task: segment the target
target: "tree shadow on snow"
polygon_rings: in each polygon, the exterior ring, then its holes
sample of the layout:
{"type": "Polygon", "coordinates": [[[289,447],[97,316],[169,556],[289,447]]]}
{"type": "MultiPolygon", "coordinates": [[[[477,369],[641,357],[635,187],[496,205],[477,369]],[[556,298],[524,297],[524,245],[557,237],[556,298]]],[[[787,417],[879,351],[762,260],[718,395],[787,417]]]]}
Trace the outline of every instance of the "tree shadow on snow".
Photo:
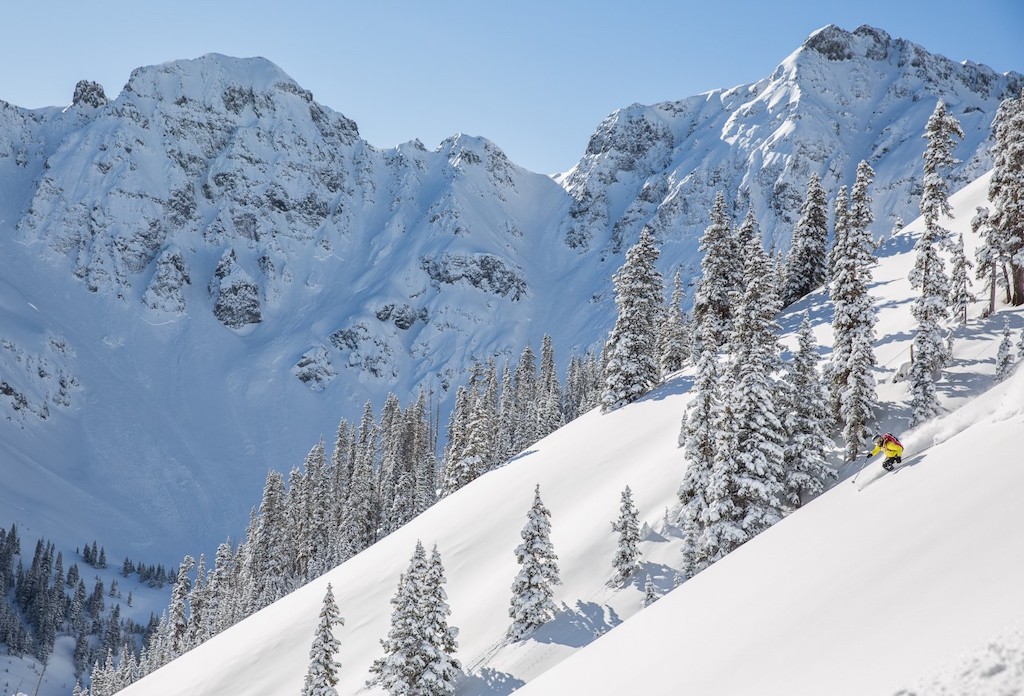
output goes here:
{"type": "Polygon", "coordinates": [[[645,587],[648,576],[659,595],[663,595],[681,583],[683,579],[679,572],[675,569],[659,563],[647,562],[642,562],[639,569],[631,577],[630,585],[641,593],[645,592],[645,587]]]}
{"type": "Polygon", "coordinates": [[[468,675],[459,684],[459,692],[495,696],[506,696],[525,685],[524,681],[515,677],[510,674],[498,671],[492,668],[486,667],[476,673],[468,675]]]}
{"type": "Polygon", "coordinates": [[[690,391],[693,387],[694,379],[692,375],[680,375],[671,378],[667,381],[661,383],[652,390],[642,397],[639,401],[650,400],[662,400],[670,396],[674,396],[684,394],[690,391]]]}
{"type": "Polygon", "coordinates": [[[884,258],[907,253],[912,251],[919,235],[905,234],[898,234],[886,240],[876,251],[875,256],[879,258],[884,258]]]}
{"type": "Polygon", "coordinates": [[[612,608],[592,602],[585,602],[577,600],[575,610],[563,603],[562,609],[553,620],[538,628],[531,638],[538,643],[558,644],[576,648],[584,647],[601,635],[620,624],[622,620],[612,608]]]}

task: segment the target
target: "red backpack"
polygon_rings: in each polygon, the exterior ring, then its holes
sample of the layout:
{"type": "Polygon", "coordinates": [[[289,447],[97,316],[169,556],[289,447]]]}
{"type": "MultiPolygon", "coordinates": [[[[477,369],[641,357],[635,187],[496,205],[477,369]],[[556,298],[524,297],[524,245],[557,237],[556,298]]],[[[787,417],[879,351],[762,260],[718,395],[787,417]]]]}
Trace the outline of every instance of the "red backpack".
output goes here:
{"type": "Polygon", "coordinates": [[[895,436],[890,433],[886,433],[883,437],[883,443],[887,442],[891,442],[895,444],[901,448],[903,447],[899,440],[895,436]]]}

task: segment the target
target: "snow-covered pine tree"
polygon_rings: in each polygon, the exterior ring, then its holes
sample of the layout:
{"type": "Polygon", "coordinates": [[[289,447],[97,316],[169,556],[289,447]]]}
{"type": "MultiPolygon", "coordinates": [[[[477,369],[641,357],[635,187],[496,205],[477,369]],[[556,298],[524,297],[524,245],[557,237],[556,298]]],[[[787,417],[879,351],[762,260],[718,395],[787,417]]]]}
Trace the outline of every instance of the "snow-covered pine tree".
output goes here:
{"type": "Polygon", "coordinates": [[[1006,290],[1008,303],[1010,298],[1008,275],[1004,265],[1005,253],[999,233],[991,224],[989,211],[987,207],[978,206],[975,214],[971,221],[971,230],[980,237],[981,243],[975,250],[975,259],[977,266],[975,274],[976,279],[983,281],[989,296],[989,304],[984,316],[990,316],[995,310],[997,289],[1001,284],[1006,290]]]}
{"type": "Polygon", "coordinates": [[[836,472],[827,464],[827,453],[833,449],[833,443],[828,434],[829,416],[827,402],[827,393],[817,367],[820,360],[810,324],[809,313],[805,314],[798,332],[798,348],[788,368],[784,382],[786,389],[784,428],[787,437],[784,445],[785,499],[788,505],[794,508],[800,507],[804,500],[822,493],[826,479],[836,479],[836,472]]]}
{"type": "Polygon", "coordinates": [[[935,381],[940,371],[949,361],[948,347],[943,335],[942,324],[949,316],[948,301],[951,288],[939,250],[949,246],[948,233],[939,223],[940,215],[950,217],[952,212],[948,202],[948,186],[942,174],[956,163],[951,153],[955,143],[954,136],[962,139],[963,132],[955,118],[947,114],[944,102],[940,100],[927,123],[925,136],[928,141],[924,156],[924,171],[923,192],[920,206],[925,228],[915,247],[915,264],[908,277],[912,287],[920,291],[911,306],[911,314],[919,322],[913,345],[914,360],[909,380],[912,394],[912,408],[911,425],[917,425],[937,415],[939,410],[935,381]]]}
{"type": "Polygon", "coordinates": [[[1000,382],[1004,380],[1011,374],[1013,367],[1012,341],[1008,317],[1004,317],[1003,330],[1002,328],[1001,339],[998,348],[996,363],[995,382],[1000,382]]]}
{"type": "Polygon", "coordinates": [[[989,220],[993,238],[989,243],[1004,254],[1009,266],[1008,301],[1014,306],[1024,305],[1024,90],[1019,98],[1008,98],[1001,103],[992,125],[995,144],[992,150],[994,159],[992,177],[989,185],[988,198],[992,207],[989,220]]]}
{"type": "Polygon", "coordinates": [[[833,243],[828,256],[828,277],[830,281],[836,277],[841,259],[841,255],[846,253],[849,246],[849,200],[848,189],[846,185],[841,185],[837,191],[834,206],[833,243]]]}
{"type": "Polygon", "coordinates": [[[664,320],[661,325],[659,333],[659,353],[660,369],[663,376],[680,370],[688,360],[692,352],[689,337],[689,327],[683,313],[682,306],[684,295],[684,288],[682,280],[681,271],[677,270],[674,276],[672,295],[667,307],[663,311],[664,320]]]}
{"type": "Polygon", "coordinates": [[[742,514],[743,527],[749,539],[781,520],[784,476],[782,442],[783,430],[780,418],[779,391],[773,377],[780,367],[778,328],[775,318],[780,308],[770,262],[759,235],[748,239],[745,270],[746,286],[738,306],[731,346],[735,381],[727,398],[732,404],[735,416],[735,447],[729,454],[737,465],[734,500],[742,514]]]}
{"type": "Polygon", "coordinates": [[[459,489],[468,478],[463,476],[461,472],[456,469],[462,453],[465,449],[468,436],[468,423],[471,417],[472,405],[470,393],[466,386],[460,385],[456,391],[453,407],[449,415],[446,443],[443,461],[441,496],[445,496],[459,489]]]}
{"type": "Polygon", "coordinates": [[[247,584],[251,593],[245,615],[250,615],[289,593],[293,587],[292,566],[294,555],[289,532],[288,516],[289,512],[286,508],[286,491],[283,477],[279,472],[272,470],[268,473],[252,538],[246,541],[249,562],[246,572],[247,584]]]}
{"type": "Polygon", "coordinates": [[[515,445],[515,395],[510,361],[506,360],[502,372],[500,395],[495,429],[495,460],[502,464],[510,459],[517,452],[513,449],[515,445]]]}
{"type": "Polygon", "coordinates": [[[540,372],[538,386],[538,420],[537,437],[541,438],[555,431],[564,424],[564,418],[562,404],[563,397],[561,384],[559,380],[555,360],[553,343],[550,335],[545,334],[542,341],[540,372]]]}
{"type": "Polygon", "coordinates": [[[121,649],[121,660],[117,669],[115,679],[119,689],[125,689],[140,678],[141,676],[137,659],[133,649],[134,645],[124,643],[121,649]]]}
{"type": "Polygon", "coordinates": [[[377,489],[381,507],[380,534],[385,535],[395,530],[389,518],[389,513],[393,509],[398,481],[403,472],[403,464],[401,460],[401,443],[403,432],[402,411],[398,396],[389,391],[381,412],[379,427],[380,439],[380,463],[377,472],[377,489]]]}
{"type": "Polygon", "coordinates": [[[513,582],[509,614],[513,621],[507,633],[512,640],[520,640],[526,637],[534,630],[555,616],[558,608],[553,599],[555,585],[561,584],[556,554],[550,540],[551,525],[550,512],[541,500],[538,483],[535,489],[534,502],[528,514],[527,522],[520,534],[523,541],[514,551],[520,570],[513,582]]]}
{"type": "Polygon", "coordinates": [[[428,663],[431,644],[424,616],[423,589],[426,570],[426,556],[422,543],[418,540],[408,568],[400,578],[398,587],[391,603],[393,608],[390,627],[387,637],[381,640],[384,656],[375,660],[369,670],[377,676],[381,686],[392,696],[409,696],[426,692],[419,691],[420,681],[428,663]]]}
{"type": "Polygon", "coordinates": [[[430,641],[430,657],[420,681],[423,695],[444,696],[454,693],[456,680],[461,671],[461,664],[456,657],[458,629],[449,625],[448,619],[450,612],[444,587],[446,581],[444,568],[436,543],[428,560],[423,583],[423,614],[426,632],[430,641]]]}
{"type": "Polygon", "coordinates": [[[191,583],[189,574],[195,566],[195,561],[192,556],[186,555],[179,567],[177,578],[172,591],[169,620],[167,624],[168,645],[174,658],[183,653],[187,648],[188,623],[187,608],[187,598],[191,583]]]}
{"type": "Polygon", "coordinates": [[[537,396],[537,376],[535,355],[530,345],[525,345],[514,372],[514,406],[512,417],[514,426],[513,431],[512,453],[518,453],[537,441],[537,413],[538,409],[537,396]]]}
{"type": "Polygon", "coordinates": [[[700,356],[697,362],[694,384],[691,390],[693,397],[687,406],[679,437],[686,466],[677,494],[682,506],[680,517],[683,534],[683,574],[687,579],[707,566],[701,553],[702,538],[708,504],[707,488],[713,466],[717,443],[716,437],[720,400],[720,374],[717,344],[713,327],[706,323],[702,328],[702,337],[694,343],[700,347],[700,356]]]}
{"type": "MultiPolygon", "coordinates": [[[[205,558],[205,554],[200,554],[199,560],[196,567],[196,578],[188,594],[189,618],[186,645],[189,650],[201,644],[211,637],[206,631],[208,623],[207,615],[209,604],[207,586],[207,574],[205,558]]],[[[120,643],[120,636],[116,636],[116,643],[120,643]]]]}
{"type": "Polygon", "coordinates": [[[229,541],[220,543],[216,551],[214,567],[207,582],[208,600],[208,610],[205,617],[206,623],[204,631],[208,638],[216,635],[242,618],[236,614],[237,576],[236,571],[237,567],[235,554],[229,541]]]}
{"type": "Polygon", "coordinates": [[[713,424],[715,439],[712,457],[712,466],[708,476],[705,494],[707,503],[702,515],[702,530],[696,555],[699,560],[696,570],[700,570],[716,562],[751,538],[745,530],[741,488],[742,477],[739,462],[736,456],[738,425],[732,397],[734,386],[732,377],[734,370],[724,369],[719,382],[717,399],[718,405],[713,424]]]}
{"type": "Polygon", "coordinates": [[[842,195],[837,200],[836,240],[833,248],[830,293],[834,308],[833,328],[835,337],[833,352],[828,368],[830,399],[837,420],[842,426],[846,443],[846,459],[856,459],[877,405],[872,371],[876,363],[873,351],[875,317],[868,289],[870,279],[874,244],[869,227],[873,219],[868,191],[874,172],[865,161],[858,166],[856,181],[852,191],[848,216],[843,214],[842,195]]]}
{"type": "Polygon", "coordinates": [[[345,503],[340,536],[346,546],[342,551],[342,560],[349,558],[371,545],[375,540],[375,512],[377,508],[375,500],[376,493],[373,484],[373,473],[370,460],[364,456],[358,456],[349,488],[348,497],[345,503]]]}
{"type": "Polygon", "coordinates": [[[638,566],[640,534],[637,509],[633,502],[631,489],[627,485],[621,494],[620,511],[618,519],[612,523],[613,531],[618,532],[618,546],[612,562],[615,573],[612,583],[620,586],[628,581],[638,566]]]}
{"type": "Polygon", "coordinates": [[[604,351],[605,357],[604,386],[601,401],[603,412],[609,412],[637,400],[659,382],[660,374],[657,346],[658,317],[662,302],[662,277],[655,267],[659,252],[651,232],[645,227],[637,243],[627,251],[625,262],[613,277],[618,312],[616,322],[606,342],[604,351]]]}
{"type": "Polygon", "coordinates": [[[648,607],[657,601],[660,597],[656,587],[650,575],[648,574],[645,581],[644,588],[644,595],[642,603],[643,607],[648,607]]]}
{"type": "Polygon", "coordinates": [[[452,438],[446,451],[446,461],[443,479],[442,495],[448,495],[461,488],[476,478],[487,469],[493,455],[488,448],[488,443],[493,432],[493,415],[488,412],[487,403],[478,390],[475,378],[468,388],[460,387],[457,393],[455,409],[452,416],[452,426],[450,430],[452,438]]]}
{"type": "Polygon", "coordinates": [[[961,232],[952,248],[950,288],[948,303],[953,317],[962,325],[966,325],[968,305],[976,299],[971,291],[970,269],[974,266],[966,257],[963,236],[961,232]]]}
{"type": "MultiPolygon", "coordinates": [[[[346,419],[342,418],[339,422],[336,433],[331,459],[331,469],[332,475],[331,496],[334,501],[343,501],[347,496],[348,487],[352,472],[351,449],[351,427],[346,419]]],[[[335,505],[334,509],[335,513],[334,524],[340,523],[340,506],[335,505]]]]}
{"type": "Polygon", "coordinates": [[[784,285],[781,293],[783,306],[787,306],[803,297],[826,282],[828,275],[827,251],[828,223],[827,198],[818,174],[814,172],[809,180],[805,197],[800,212],[800,217],[794,229],[790,249],[784,265],[784,285]]]}
{"type": "Polygon", "coordinates": [[[328,583],[323,600],[318,623],[309,655],[310,661],[301,696],[337,696],[336,685],[341,664],[334,659],[341,645],[333,633],[334,625],[344,625],[344,620],[341,616],[333,594],[332,585],[328,583]]]}
{"type": "Polygon", "coordinates": [[[723,345],[732,329],[732,307],[730,303],[731,294],[734,288],[734,272],[736,257],[735,243],[723,194],[718,191],[710,215],[711,223],[705,228],[698,248],[702,252],[701,273],[694,296],[693,317],[696,326],[701,327],[706,324],[711,327],[716,346],[723,345]]]}
{"type": "Polygon", "coordinates": [[[492,358],[488,360],[484,375],[483,384],[478,410],[484,429],[482,436],[483,447],[487,454],[487,459],[482,466],[481,473],[494,469],[504,464],[508,460],[499,454],[498,423],[500,408],[499,381],[496,361],[492,358]]]}
{"type": "Polygon", "coordinates": [[[352,454],[353,468],[340,529],[340,538],[346,546],[342,552],[343,560],[355,555],[376,541],[380,514],[380,502],[374,474],[376,468],[378,431],[371,404],[367,401],[357,435],[353,440],[352,454]]]}
{"type": "Polygon", "coordinates": [[[419,462],[416,478],[416,497],[415,502],[416,514],[422,513],[437,501],[437,466],[434,451],[427,451],[419,462]]]}

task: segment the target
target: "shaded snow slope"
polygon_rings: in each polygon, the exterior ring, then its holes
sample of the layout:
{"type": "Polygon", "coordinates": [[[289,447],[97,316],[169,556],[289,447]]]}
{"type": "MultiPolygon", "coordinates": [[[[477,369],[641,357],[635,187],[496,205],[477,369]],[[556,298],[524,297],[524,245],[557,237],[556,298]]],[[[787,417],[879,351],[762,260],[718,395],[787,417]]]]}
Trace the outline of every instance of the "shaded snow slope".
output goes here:
{"type": "MultiPolygon", "coordinates": [[[[890,381],[911,337],[905,270],[911,265],[915,224],[881,250],[872,290],[878,312],[879,391],[885,413],[907,445],[907,466],[860,489],[850,484],[851,469],[835,487],[708,570],[674,590],[681,543],[670,517],[684,466],[676,440],[691,381],[685,372],[633,405],[607,415],[591,412],[544,439],[504,468],[486,474],[348,562],[132,686],[125,694],[288,694],[300,690],[324,589],[330,581],[346,624],[339,629],[342,694],[360,693],[389,625],[391,597],[417,540],[438,545],[446,567],[452,625],[459,627],[459,657],[469,674],[459,686],[459,694],[556,693],[651,693],[886,694],[942,678],[940,668],[1024,628],[1021,514],[1016,499],[1024,473],[1015,463],[1024,444],[1024,371],[990,389],[1002,316],[1024,330],[1024,315],[1012,310],[983,321],[974,305],[969,330],[962,333],[941,393],[949,413],[910,432],[898,427],[907,410],[907,384],[890,381]],[[504,637],[511,583],[517,569],[513,555],[537,483],[552,517],[552,538],[564,581],[555,593],[563,611],[528,639],[510,645],[504,637]],[[616,539],[610,524],[618,514],[619,494],[629,484],[643,521],[651,527],[641,546],[643,570],[626,588],[608,587],[616,539]],[[665,597],[641,612],[643,583],[648,573],[665,597]]],[[[831,310],[819,291],[782,318],[787,331],[793,332],[806,309],[827,349],[831,310]]],[[[986,177],[954,196],[954,232],[967,227],[973,206],[985,196],[986,177]]],[[[971,678],[985,680],[994,662],[991,651],[975,658],[971,678]]],[[[995,654],[1015,654],[1015,645],[1001,645],[995,654]]],[[[877,475],[877,460],[861,476],[877,475]]]]}

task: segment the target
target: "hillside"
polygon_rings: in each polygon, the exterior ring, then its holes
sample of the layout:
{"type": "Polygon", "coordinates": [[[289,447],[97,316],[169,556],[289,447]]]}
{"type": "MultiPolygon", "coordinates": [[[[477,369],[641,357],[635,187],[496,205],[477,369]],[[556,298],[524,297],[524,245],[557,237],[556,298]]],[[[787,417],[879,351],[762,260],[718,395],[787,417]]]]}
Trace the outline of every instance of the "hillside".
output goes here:
{"type": "Polygon", "coordinates": [[[0,489],[0,508],[27,530],[62,541],[68,547],[103,536],[112,553],[177,558],[241,535],[268,469],[290,470],[322,435],[329,440],[342,416],[354,420],[368,400],[378,410],[391,390],[406,404],[424,387],[445,413],[469,363],[496,355],[500,363],[551,332],[561,367],[575,354],[600,346],[613,318],[609,277],[643,225],[651,225],[662,242],[662,271],[697,268],[696,244],[715,190],[723,189],[741,212],[752,202],[766,239],[783,249],[808,175],[817,170],[829,190],[850,181],[857,161],[868,158],[875,169],[876,236],[890,232],[896,215],[914,217],[923,125],[937,98],[944,98],[967,132],[953,180],[965,183],[988,167],[988,126],[1001,97],[1020,92],[1021,76],[950,61],[878,30],[828,27],[814,34],[763,81],[651,107],[627,106],[599,125],[578,165],[556,181],[517,167],[488,139],[457,134],[429,152],[417,141],[381,150],[361,139],[356,123],[325,106],[268,60],[211,55],[138,69],[114,98],[89,80],[80,83],[68,107],[31,110],[0,102],[0,423],[0,453],[13,484],[0,489]]]}
{"type": "MultiPolygon", "coordinates": [[[[438,545],[446,565],[452,625],[459,627],[459,656],[470,673],[459,694],[505,694],[525,685],[527,693],[664,693],[666,689],[721,693],[889,693],[933,678],[955,691],[969,678],[991,686],[1020,672],[999,663],[999,654],[1020,654],[1013,633],[1024,621],[1020,592],[1024,566],[1015,550],[1022,542],[1015,493],[1022,485],[1020,468],[1011,465],[1024,440],[1024,371],[990,390],[999,330],[1005,315],[1017,333],[1024,329],[1024,315],[1010,311],[982,321],[975,305],[968,329],[958,331],[953,363],[940,389],[949,413],[914,430],[904,430],[908,387],[892,382],[912,339],[907,276],[917,222],[881,248],[872,286],[878,317],[879,394],[885,410],[880,427],[898,431],[907,447],[908,466],[858,491],[844,470],[836,487],[640,613],[642,579],[619,591],[606,586],[616,539],[608,524],[616,517],[619,493],[628,484],[651,532],[642,545],[644,568],[664,592],[674,585],[680,543],[670,521],[683,465],[676,439],[690,381],[685,373],[630,406],[605,416],[593,411],[551,435],[505,467],[488,473],[358,556],[129,688],[125,694],[296,693],[301,687],[324,587],[330,581],[346,624],[335,632],[341,643],[341,693],[359,693],[388,626],[391,596],[417,539],[438,545]],[[516,569],[512,553],[537,483],[550,511],[563,582],[556,595],[563,613],[529,639],[509,646],[504,639],[510,585],[516,569]],[[941,666],[974,654],[976,668],[947,678],[938,674],[941,666]]],[[[819,290],[783,316],[787,340],[807,310],[827,351],[830,308],[819,290]]],[[[987,176],[954,196],[954,233],[969,228],[969,212],[986,197],[987,176]]],[[[877,460],[863,475],[875,476],[877,460]]]]}

